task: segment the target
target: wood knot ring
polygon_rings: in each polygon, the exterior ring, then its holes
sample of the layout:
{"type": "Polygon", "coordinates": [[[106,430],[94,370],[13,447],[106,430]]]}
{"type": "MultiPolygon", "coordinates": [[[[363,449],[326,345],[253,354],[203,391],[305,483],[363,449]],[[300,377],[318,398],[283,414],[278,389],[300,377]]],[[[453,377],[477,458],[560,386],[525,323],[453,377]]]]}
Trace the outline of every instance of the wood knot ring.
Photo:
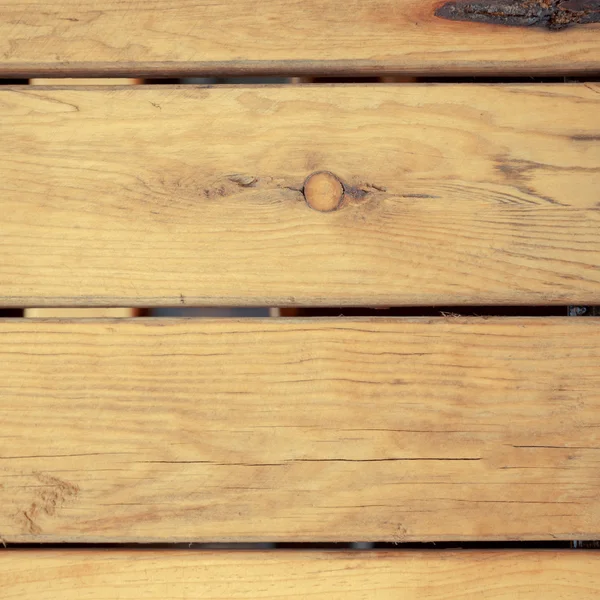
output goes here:
{"type": "Polygon", "coordinates": [[[303,191],[305,199],[309,207],[320,212],[331,212],[336,210],[340,207],[344,194],[344,188],[341,182],[333,173],[326,171],[312,173],[305,181],[303,191]]]}

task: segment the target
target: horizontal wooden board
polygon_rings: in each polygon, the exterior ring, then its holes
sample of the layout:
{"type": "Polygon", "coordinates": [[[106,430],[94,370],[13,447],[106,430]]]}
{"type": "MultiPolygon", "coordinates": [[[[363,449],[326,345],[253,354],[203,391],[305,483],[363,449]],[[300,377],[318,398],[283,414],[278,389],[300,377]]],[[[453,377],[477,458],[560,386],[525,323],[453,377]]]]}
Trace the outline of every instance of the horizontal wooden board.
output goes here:
{"type": "Polygon", "coordinates": [[[600,594],[599,554],[595,552],[546,551],[336,552],[255,552],[63,550],[0,551],[0,578],[4,598],[24,600],[79,600],[83,594],[86,600],[104,600],[114,598],[148,600],[170,598],[181,600],[277,599],[308,598],[319,600],[363,600],[370,597],[379,600],[479,600],[483,597],[487,600],[591,600],[600,594]]]}
{"type": "Polygon", "coordinates": [[[306,305],[521,304],[600,304],[600,83],[565,85],[395,85],[180,87],[154,87],[63,89],[23,87],[0,89],[0,214],[0,306],[306,305]],[[311,209],[302,195],[305,178],[318,171],[330,171],[346,186],[341,209],[326,213],[311,209]]]}
{"type": "Polygon", "coordinates": [[[181,541],[393,541],[547,539],[598,539],[600,530],[598,483],[600,405],[600,319],[567,317],[550,319],[286,319],[198,320],[125,319],[80,321],[4,320],[0,324],[0,533],[6,542],[181,541]]]}
{"type": "MultiPolygon", "coordinates": [[[[170,76],[216,74],[382,74],[531,74],[596,72],[600,67],[600,25],[594,24],[577,25],[559,32],[543,27],[518,27],[449,20],[435,13],[445,3],[440,0],[306,0],[298,3],[285,0],[243,0],[215,2],[211,0],[151,0],[141,3],[130,0],[3,0],[0,13],[0,74],[16,76],[170,76]]],[[[539,0],[502,0],[492,3],[495,13],[503,3],[509,10],[520,4],[546,9],[550,3],[539,0]]],[[[579,0],[590,21],[593,14],[600,18],[597,0],[579,0]]],[[[479,5],[491,4],[480,0],[479,5]]]]}
{"type": "Polygon", "coordinates": [[[142,80],[138,79],[118,78],[65,78],[61,79],[51,78],[35,78],[28,81],[30,85],[95,85],[129,85],[142,83],[142,80]]]}

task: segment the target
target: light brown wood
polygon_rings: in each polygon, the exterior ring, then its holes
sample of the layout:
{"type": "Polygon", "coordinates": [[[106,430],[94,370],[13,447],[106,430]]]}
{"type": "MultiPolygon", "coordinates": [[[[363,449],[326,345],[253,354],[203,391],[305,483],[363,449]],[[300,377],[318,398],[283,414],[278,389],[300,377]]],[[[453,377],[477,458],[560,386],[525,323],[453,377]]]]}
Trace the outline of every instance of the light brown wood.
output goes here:
{"type": "Polygon", "coordinates": [[[600,84],[566,85],[444,85],[240,86],[215,88],[123,86],[116,88],[59,89],[24,87],[0,90],[0,115],[3,133],[0,148],[0,304],[6,306],[308,305],[561,304],[600,304],[600,84]],[[309,209],[301,191],[307,176],[318,171],[332,171],[346,188],[342,209],[327,214],[309,209]]]}
{"type": "Polygon", "coordinates": [[[173,320],[147,319],[72,322],[6,319],[0,323],[0,534],[7,542],[108,541],[388,541],[546,539],[597,539],[600,526],[598,479],[600,404],[600,319],[568,317],[551,319],[317,319],[173,320]]]}
{"type": "Polygon", "coordinates": [[[341,202],[344,196],[344,189],[339,179],[329,172],[317,172],[308,177],[303,187],[303,192],[308,205],[315,210],[323,212],[329,212],[338,209],[341,202]]]}
{"type": "Polygon", "coordinates": [[[171,598],[182,600],[211,600],[250,599],[286,600],[292,598],[323,600],[363,600],[370,597],[379,600],[531,600],[592,600],[600,595],[599,554],[594,551],[451,551],[407,552],[403,551],[353,552],[313,552],[117,551],[91,550],[61,551],[29,550],[0,552],[0,578],[4,598],[24,600],[79,600],[83,594],[86,600],[104,600],[114,598],[149,600],[171,598]]]}
{"type": "Polygon", "coordinates": [[[298,3],[285,0],[243,0],[215,2],[211,0],[154,0],[142,3],[129,0],[4,0],[0,17],[0,72],[6,76],[43,76],[92,75],[141,77],[154,75],[275,74],[302,75],[359,73],[364,75],[397,74],[490,74],[575,73],[596,72],[600,67],[600,27],[596,24],[577,26],[559,32],[533,27],[510,27],[450,21],[435,16],[435,10],[443,3],[438,0],[363,0],[349,3],[345,0],[306,0],[298,3]]]}
{"type": "Polygon", "coordinates": [[[138,79],[118,78],[58,78],[54,79],[50,78],[36,78],[28,80],[30,85],[72,85],[76,86],[83,85],[89,86],[92,85],[129,85],[142,83],[142,80],[138,79]]]}
{"type": "MultiPolygon", "coordinates": [[[[23,315],[28,318],[106,318],[135,317],[138,310],[129,308],[70,308],[26,308],[23,315]]],[[[121,79],[116,78],[110,79],[103,78],[97,79],[50,79],[36,78],[29,81],[30,85],[125,85],[140,84],[141,80],[121,78],[121,79]]]]}

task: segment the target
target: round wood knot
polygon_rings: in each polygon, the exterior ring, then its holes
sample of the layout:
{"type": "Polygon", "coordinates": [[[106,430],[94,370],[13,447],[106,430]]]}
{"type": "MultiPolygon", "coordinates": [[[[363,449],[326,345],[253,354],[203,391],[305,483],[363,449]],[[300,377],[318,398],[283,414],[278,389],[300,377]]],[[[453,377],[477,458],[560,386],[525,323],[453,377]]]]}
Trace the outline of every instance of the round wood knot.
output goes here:
{"type": "Polygon", "coordinates": [[[323,212],[330,212],[338,209],[344,195],[344,189],[342,184],[338,178],[332,173],[325,171],[321,171],[312,174],[306,179],[303,192],[307,203],[312,209],[323,212]]]}

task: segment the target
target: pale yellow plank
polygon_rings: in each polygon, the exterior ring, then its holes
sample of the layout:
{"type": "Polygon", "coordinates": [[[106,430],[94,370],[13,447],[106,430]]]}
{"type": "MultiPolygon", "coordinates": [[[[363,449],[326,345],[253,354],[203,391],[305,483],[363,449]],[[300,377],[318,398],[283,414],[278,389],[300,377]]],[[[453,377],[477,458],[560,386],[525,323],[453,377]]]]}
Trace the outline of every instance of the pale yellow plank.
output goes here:
{"type": "Polygon", "coordinates": [[[0,534],[7,542],[108,541],[387,541],[546,539],[597,539],[600,528],[600,498],[597,493],[600,409],[600,319],[575,319],[305,319],[48,321],[11,319],[0,322],[0,534]]]}
{"type": "Polygon", "coordinates": [[[600,85],[593,83],[572,85],[443,85],[243,86],[214,88],[122,86],[118,88],[53,89],[28,87],[0,90],[0,116],[3,134],[0,150],[0,304],[7,306],[307,305],[532,304],[600,304],[600,85]],[[331,171],[346,188],[339,210],[325,213],[309,208],[302,193],[306,177],[320,171],[331,171]]]}
{"type": "Polygon", "coordinates": [[[267,599],[362,600],[369,598],[380,600],[533,600],[592,600],[600,594],[599,556],[597,552],[542,551],[340,552],[297,552],[115,551],[93,550],[59,551],[30,550],[0,552],[0,581],[5,600],[80,600],[105,600],[109,598],[151,600],[170,598],[193,600],[267,599]]]}
{"type": "Polygon", "coordinates": [[[31,85],[90,85],[127,85],[138,84],[143,81],[139,79],[117,78],[36,78],[28,80],[31,85]]]}
{"type": "MultiPolygon", "coordinates": [[[[108,318],[131,317],[136,316],[137,310],[129,308],[26,308],[23,315],[28,318],[108,318]]],[[[29,81],[29,85],[128,85],[141,83],[141,80],[121,78],[79,79],[74,78],[66,79],[50,79],[36,78],[29,81]]]]}
{"type": "MultiPolygon", "coordinates": [[[[365,74],[467,74],[580,73],[597,71],[600,66],[599,24],[577,25],[562,31],[551,31],[544,27],[517,27],[453,21],[436,16],[436,10],[445,3],[438,0],[311,0],[296,3],[285,0],[232,0],[216,2],[209,0],[153,0],[140,3],[132,0],[4,0],[0,17],[0,73],[7,75],[64,76],[68,74],[140,77],[150,75],[171,76],[197,74],[249,74],[253,73],[299,75],[360,73],[365,74]]],[[[523,5],[530,12],[549,12],[547,1],[507,0],[491,4],[494,13],[502,3],[510,9],[523,5]]],[[[590,19],[592,14],[600,16],[596,0],[584,0],[573,4],[590,19]]]]}

